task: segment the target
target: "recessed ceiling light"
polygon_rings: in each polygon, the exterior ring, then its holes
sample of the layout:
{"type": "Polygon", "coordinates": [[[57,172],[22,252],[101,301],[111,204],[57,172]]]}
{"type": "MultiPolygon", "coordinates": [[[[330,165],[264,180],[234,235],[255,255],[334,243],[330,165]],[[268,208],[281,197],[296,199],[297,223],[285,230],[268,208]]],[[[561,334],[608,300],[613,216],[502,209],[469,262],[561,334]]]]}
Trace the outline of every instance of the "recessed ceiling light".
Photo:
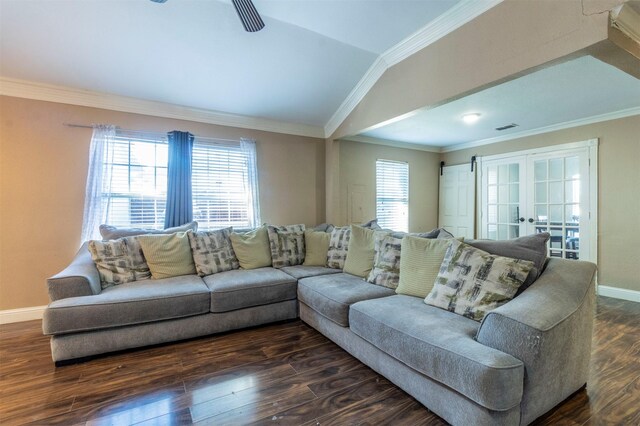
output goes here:
{"type": "Polygon", "coordinates": [[[481,115],[480,113],[470,113],[462,116],[463,121],[467,124],[472,124],[478,121],[481,115]]]}

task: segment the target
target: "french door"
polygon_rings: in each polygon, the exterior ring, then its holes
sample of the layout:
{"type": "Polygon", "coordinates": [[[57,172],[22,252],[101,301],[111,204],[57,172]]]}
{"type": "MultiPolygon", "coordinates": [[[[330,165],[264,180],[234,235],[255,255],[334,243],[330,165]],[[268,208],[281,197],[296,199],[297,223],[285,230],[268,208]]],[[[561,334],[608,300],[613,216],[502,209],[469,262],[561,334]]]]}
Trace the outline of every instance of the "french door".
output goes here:
{"type": "Polygon", "coordinates": [[[541,232],[549,232],[551,236],[548,244],[549,256],[596,261],[595,238],[595,204],[592,198],[597,195],[592,168],[590,156],[594,155],[588,147],[496,158],[483,160],[481,170],[481,202],[480,237],[501,240],[541,232]]]}

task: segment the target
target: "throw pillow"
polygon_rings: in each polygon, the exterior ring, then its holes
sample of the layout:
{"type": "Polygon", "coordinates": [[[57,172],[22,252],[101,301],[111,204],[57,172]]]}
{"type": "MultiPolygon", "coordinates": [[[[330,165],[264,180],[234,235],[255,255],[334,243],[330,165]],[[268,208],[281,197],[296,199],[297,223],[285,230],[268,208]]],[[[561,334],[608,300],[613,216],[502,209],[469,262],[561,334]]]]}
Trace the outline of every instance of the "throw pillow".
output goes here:
{"type": "Polygon", "coordinates": [[[330,234],[330,241],[327,253],[327,261],[326,263],[329,268],[339,269],[343,269],[345,260],[347,256],[348,247],[351,231],[350,227],[335,227],[330,234]]]}
{"type": "Polygon", "coordinates": [[[272,265],[271,253],[269,243],[267,228],[263,226],[255,230],[242,234],[232,233],[230,237],[233,249],[239,262],[241,268],[246,269],[255,269],[272,265]]]}
{"type": "Polygon", "coordinates": [[[170,234],[178,232],[185,232],[189,230],[197,231],[198,223],[193,221],[181,226],[169,228],[163,230],[136,228],[118,228],[114,226],[104,224],[99,227],[100,233],[104,240],[110,240],[124,237],[151,234],[170,234]]]}
{"type": "Polygon", "coordinates": [[[366,280],[373,284],[395,289],[398,285],[400,265],[401,242],[406,233],[400,232],[387,233],[377,232],[374,236],[374,264],[366,280]]]}
{"type": "Polygon", "coordinates": [[[299,225],[277,226],[268,225],[267,228],[272,264],[274,268],[281,268],[286,266],[301,265],[305,258],[305,241],[304,237],[305,225],[300,223],[299,225]]]}
{"type": "Polygon", "coordinates": [[[519,294],[531,285],[539,276],[542,272],[547,258],[547,242],[550,237],[550,233],[544,232],[512,239],[496,241],[492,240],[476,240],[464,241],[468,244],[491,254],[519,259],[531,261],[534,265],[526,280],[519,290],[517,294],[519,294]]]}
{"type": "Polygon", "coordinates": [[[451,244],[452,239],[422,238],[408,235],[403,238],[401,244],[401,250],[399,280],[395,293],[424,298],[431,291],[448,248],[451,244]]]}
{"type": "Polygon", "coordinates": [[[510,301],[515,295],[518,289],[525,281],[534,264],[530,261],[494,255],[453,239],[446,253],[436,280],[434,287],[425,299],[425,303],[451,311],[480,322],[488,312],[510,301]]]}
{"type": "Polygon", "coordinates": [[[101,287],[104,288],[111,286],[144,279],[149,279],[151,275],[136,236],[107,241],[89,241],[88,246],[89,251],[99,273],[101,281],[101,287]]]}
{"type": "Polygon", "coordinates": [[[166,235],[162,234],[146,235],[137,236],[152,276],[155,279],[160,279],[183,275],[196,274],[196,271],[189,242],[188,231],[166,235]]]}
{"type": "Polygon", "coordinates": [[[308,266],[326,266],[327,260],[327,256],[331,234],[326,232],[309,230],[305,230],[304,236],[305,238],[305,259],[303,265],[308,266]]]}
{"type": "Polygon", "coordinates": [[[364,278],[368,276],[374,264],[374,238],[376,231],[355,225],[351,225],[351,233],[348,245],[348,253],[344,263],[344,272],[364,278]]]}
{"type": "Polygon", "coordinates": [[[233,228],[229,227],[220,230],[210,231],[191,232],[187,233],[196,270],[199,276],[204,276],[239,268],[239,263],[237,259],[231,243],[230,236],[233,228]]]}

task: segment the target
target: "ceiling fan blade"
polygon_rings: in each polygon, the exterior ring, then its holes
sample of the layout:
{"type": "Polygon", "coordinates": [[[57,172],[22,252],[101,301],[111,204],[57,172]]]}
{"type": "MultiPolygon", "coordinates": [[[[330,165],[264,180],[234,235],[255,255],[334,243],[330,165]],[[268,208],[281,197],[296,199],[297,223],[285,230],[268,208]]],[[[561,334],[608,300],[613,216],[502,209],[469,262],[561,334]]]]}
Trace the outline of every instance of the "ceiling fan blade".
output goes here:
{"type": "Polygon", "coordinates": [[[256,32],[261,30],[265,25],[254,5],[251,0],[231,0],[245,29],[248,32],[256,32]]]}

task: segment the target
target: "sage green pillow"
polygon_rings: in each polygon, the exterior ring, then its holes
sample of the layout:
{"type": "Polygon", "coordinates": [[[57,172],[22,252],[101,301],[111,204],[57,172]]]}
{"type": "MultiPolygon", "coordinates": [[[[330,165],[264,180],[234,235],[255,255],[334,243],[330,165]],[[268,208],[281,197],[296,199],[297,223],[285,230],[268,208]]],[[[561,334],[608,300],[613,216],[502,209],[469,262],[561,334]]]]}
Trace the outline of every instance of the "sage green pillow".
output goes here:
{"type": "Polygon", "coordinates": [[[150,270],[153,279],[160,279],[183,275],[196,274],[196,270],[194,264],[187,232],[180,232],[172,234],[161,234],[143,235],[137,237],[150,270]]]}
{"type": "Polygon", "coordinates": [[[233,249],[239,262],[241,268],[246,269],[255,269],[272,265],[272,260],[269,240],[266,225],[251,232],[241,234],[233,233],[230,236],[233,249]]]}
{"type": "Polygon", "coordinates": [[[331,234],[326,232],[309,230],[305,230],[304,234],[305,240],[305,250],[306,248],[305,259],[303,265],[308,266],[326,266],[327,262],[327,256],[331,234]]]}
{"type": "Polygon", "coordinates": [[[344,265],[344,272],[364,278],[368,276],[374,264],[374,238],[376,231],[355,225],[351,225],[351,230],[346,259],[344,265]]]}
{"type": "Polygon", "coordinates": [[[401,246],[400,266],[399,283],[395,293],[424,298],[427,296],[433,287],[446,252],[451,244],[452,239],[432,239],[416,237],[407,235],[402,239],[401,246]]]}

